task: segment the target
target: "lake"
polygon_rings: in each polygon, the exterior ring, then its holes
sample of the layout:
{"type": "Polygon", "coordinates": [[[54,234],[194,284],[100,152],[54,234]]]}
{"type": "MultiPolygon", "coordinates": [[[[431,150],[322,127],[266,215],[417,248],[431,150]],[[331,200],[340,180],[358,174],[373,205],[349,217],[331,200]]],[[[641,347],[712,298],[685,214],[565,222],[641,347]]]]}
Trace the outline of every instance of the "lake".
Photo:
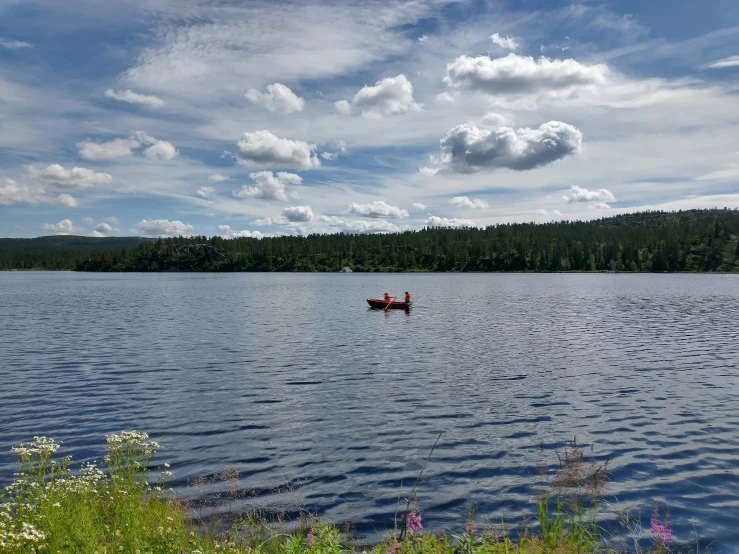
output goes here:
{"type": "Polygon", "coordinates": [[[639,506],[647,530],[653,501],[670,507],[677,540],[689,540],[690,517],[699,521],[702,541],[719,540],[715,553],[739,549],[739,295],[739,275],[562,274],[80,274],[68,272],[0,272],[0,482],[10,482],[15,467],[8,449],[39,434],[57,438],[76,461],[101,459],[105,434],[127,429],[146,431],[163,446],[157,462],[171,462],[175,488],[185,496],[201,495],[187,483],[237,465],[241,471],[240,486],[257,493],[251,504],[291,509],[302,505],[335,522],[350,521],[362,532],[391,527],[399,497],[405,498],[440,431],[442,436],[417,490],[426,529],[461,528],[473,502],[478,523],[514,522],[533,510],[531,493],[540,465],[556,463],[556,452],[575,436],[601,459],[611,455],[610,514],[630,504],[639,506]],[[411,291],[415,303],[410,313],[370,311],[364,298],[411,291]]]}

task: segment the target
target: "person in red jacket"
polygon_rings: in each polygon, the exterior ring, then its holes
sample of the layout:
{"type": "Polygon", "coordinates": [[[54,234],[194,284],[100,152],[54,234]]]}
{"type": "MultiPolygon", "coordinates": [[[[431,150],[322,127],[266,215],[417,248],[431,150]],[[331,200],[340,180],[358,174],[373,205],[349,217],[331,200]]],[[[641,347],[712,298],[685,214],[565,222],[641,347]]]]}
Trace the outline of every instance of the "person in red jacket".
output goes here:
{"type": "Polygon", "coordinates": [[[389,293],[385,292],[384,295],[384,301],[388,303],[392,302],[393,297],[390,296],[389,293]]]}
{"type": "Polygon", "coordinates": [[[411,301],[411,297],[410,293],[406,291],[405,294],[405,300],[404,298],[405,303],[410,303],[411,301]]]}

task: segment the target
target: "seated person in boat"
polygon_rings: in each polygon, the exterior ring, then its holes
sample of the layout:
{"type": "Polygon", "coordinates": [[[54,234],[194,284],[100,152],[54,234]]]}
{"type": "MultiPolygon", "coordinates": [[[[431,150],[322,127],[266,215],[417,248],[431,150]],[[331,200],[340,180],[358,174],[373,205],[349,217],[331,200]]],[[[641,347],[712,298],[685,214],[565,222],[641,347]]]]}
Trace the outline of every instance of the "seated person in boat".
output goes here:
{"type": "Polygon", "coordinates": [[[410,293],[406,291],[405,293],[405,297],[404,302],[406,303],[410,303],[411,301],[411,297],[410,293]]]}
{"type": "Polygon", "coordinates": [[[384,301],[388,303],[392,302],[393,298],[393,297],[388,294],[390,293],[385,292],[384,295],[384,301]]]}

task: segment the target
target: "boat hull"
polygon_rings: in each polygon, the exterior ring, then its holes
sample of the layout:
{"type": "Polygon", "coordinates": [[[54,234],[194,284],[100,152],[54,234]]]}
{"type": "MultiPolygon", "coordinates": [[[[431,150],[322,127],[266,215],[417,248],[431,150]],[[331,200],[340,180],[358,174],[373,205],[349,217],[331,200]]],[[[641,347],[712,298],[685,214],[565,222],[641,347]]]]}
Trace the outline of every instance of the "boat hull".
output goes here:
{"type": "Polygon", "coordinates": [[[371,308],[378,309],[408,309],[412,306],[410,302],[396,302],[394,301],[389,303],[383,300],[379,299],[366,299],[371,308]]]}

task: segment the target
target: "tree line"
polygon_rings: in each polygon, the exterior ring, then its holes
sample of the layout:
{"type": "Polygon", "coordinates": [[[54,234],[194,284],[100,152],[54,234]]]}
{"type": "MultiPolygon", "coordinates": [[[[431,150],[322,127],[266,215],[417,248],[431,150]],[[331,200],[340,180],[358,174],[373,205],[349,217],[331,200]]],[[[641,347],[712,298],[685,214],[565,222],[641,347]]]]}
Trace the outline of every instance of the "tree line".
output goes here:
{"type": "Polygon", "coordinates": [[[354,271],[510,272],[612,271],[645,272],[739,272],[739,210],[713,209],[671,212],[651,211],[620,215],[592,221],[563,221],[540,224],[530,223],[501,224],[482,228],[433,228],[390,234],[317,234],[306,236],[284,236],[259,239],[194,236],[159,239],[122,238],[97,239],[81,237],[42,237],[38,239],[0,239],[0,269],[68,269],[88,271],[338,271],[346,267],[354,271]]]}

